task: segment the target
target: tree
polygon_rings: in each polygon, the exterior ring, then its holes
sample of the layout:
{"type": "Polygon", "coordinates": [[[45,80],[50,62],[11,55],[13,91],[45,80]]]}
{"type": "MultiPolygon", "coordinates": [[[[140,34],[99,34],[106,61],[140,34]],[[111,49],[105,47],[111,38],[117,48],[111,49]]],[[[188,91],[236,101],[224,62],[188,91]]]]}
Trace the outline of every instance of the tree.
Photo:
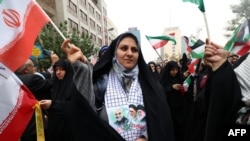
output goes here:
{"type": "MultiPolygon", "coordinates": [[[[71,43],[79,47],[86,57],[89,58],[93,53],[94,55],[94,44],[92,41],[92,37],[88,35],[83,32],[81,33],[75,29],[74,29],[71,31],[68,30],[67,21],[60,23],[58,28],[66,38],[70,38],[71,39],[71,43]]],[[[47,24],[42,30],[39,35],[36,41],[36,44],[40,44],[44,47],[42,48],[45,49],[50,50],[56,53],[59,57],[60,58],[64,58],[65,56],[61,49],[61,45],[63,41],[63,39],[60,35],[51,24],[47,24]]],[[[39,60],[39,64],[38,64],[40,68],[48,68],[50,65],[50,61],[47,56],[46,58],[42,59],[39,60]]]]}
{"type": "Polygon", "coordinates": [[[249,19],[250,19],[250,0],[241,0],[239,4],[240,5],[231,5],[232,12],[235,13],[235,18],[232,19],[228,21],[228,24],[225,29],[228,32],[223,35],[228,38],[229,37],[231,37],[232,32],[242,23],[246,20],[249,19]]]}

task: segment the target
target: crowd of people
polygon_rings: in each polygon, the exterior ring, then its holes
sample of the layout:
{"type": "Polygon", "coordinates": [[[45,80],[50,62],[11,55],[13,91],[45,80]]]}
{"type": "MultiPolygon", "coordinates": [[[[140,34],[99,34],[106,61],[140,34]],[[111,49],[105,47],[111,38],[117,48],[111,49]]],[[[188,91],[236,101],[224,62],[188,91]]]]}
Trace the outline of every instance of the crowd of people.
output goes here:
{"type": "MultiPolygon", "coordinates": [[[[142,49],[135,35],[126,31],[112,41],[110,45],[102,47],[98,55],[99,59],[95,65],[91,64],[80,49],[74,45],[67,39],[63,42],[61,48],[65,54],[66,58],[58,58],[55,54],[51,54],[52,66],[51,78],[43,77],[38,72],[34,71],[34,64],[30,59],[15,72],[21,80],[32,92],[40,103],[41,108],[43,109],[46,141],[57,141],[61,140],[68,141],[90,140],[135,141],[213,141],[229,139],[228,134],[230,130],[238,128],[243,129],[249,128],[250,120],[250,86],[249,82],[250,76],[248,72],[250,58],[247,53],[245,56],[230,55],[219,45],[209,40],[206,41],[205,54],[196,72],[192,77],[192,82],[186,91],[182,82],[190,75],[187,68],[191,60],[184,58],[180,61],[171,60],[162,64],[158,64],[153,61],[146,63],[142,53],[142,49]]],[[[30,122],[20,140],[23,141],[36,141],[35,119],[33,117],[30,122]]],[[[250,136],[250,130],[247,131],[248,137],[250,136]]]]}

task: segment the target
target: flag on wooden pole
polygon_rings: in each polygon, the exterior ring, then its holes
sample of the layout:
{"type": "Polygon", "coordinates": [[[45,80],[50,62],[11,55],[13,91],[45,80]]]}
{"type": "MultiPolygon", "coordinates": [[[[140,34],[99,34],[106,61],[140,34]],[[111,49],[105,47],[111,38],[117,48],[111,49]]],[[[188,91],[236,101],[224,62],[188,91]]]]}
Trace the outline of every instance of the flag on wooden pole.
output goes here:
{"type": "Polygon", "coordinates": [[[146,36],[146,37],[151,44],[154,49],[156,49],[160,48],[164,46],[169,42],[167,41],[172,41],[175,45],[176,43],[176,41],[174,37],[175,35],[175,33],[171,33],[171,34],[163,36],[146,36]]]}
{"type": "Polygon", "coordinates": [[[199,8],[201,12],[205,12],[205,8],[203,0],[183,0],[183,2],[190,2],[195,4],[198,5],[198,9],[199,8]]]}
{"type": "Polygon", "coordinates": [[[17,77],[13,72],[17,69],[30,57],[31,53],[35,40],[41,29],[50,19],[47,15],[36,2],[35,0],[0,0],[0,33],[5,36],[1,36],[0,45],[0,91],[1,89],[0,98],[0,112],[1,110],[0,119],[0,141],[17,141],[21,136],[34,112],[34,110],[36,114],[37,130],[37,141],[44,141],[44,135],[43,126],[41,115],[41,110],[38,102],[32,94],[26,87],[17,77]]]}
{"type": "Polygon", "coordinates": [[[31,54],[32,49],[34,42],[42,27],[48,22],[49,22],[49,18],[45,12],[41,8],[34,0],[18,0],[20,1],[12,0],[3,0],[0,4],[0,33],[4,36],[1,36],[0,45],[0,62],[7,66],[10,70],[14,71],[20,66],[28,59],[31,54]]]}

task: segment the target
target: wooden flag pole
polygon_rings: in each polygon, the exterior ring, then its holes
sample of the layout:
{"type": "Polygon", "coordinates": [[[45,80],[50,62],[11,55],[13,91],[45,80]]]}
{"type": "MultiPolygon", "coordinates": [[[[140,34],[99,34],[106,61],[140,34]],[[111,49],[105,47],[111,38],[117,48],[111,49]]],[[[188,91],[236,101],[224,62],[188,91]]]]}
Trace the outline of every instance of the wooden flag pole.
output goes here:
{"type": "Polygon", "coordinates": [[[163,63],[164,61],[160,55],[156,50],[157,49],[154,49],[157,54],[162,61],[163,63]]]}
{"type": "Polygon", "coordinates": [[[203,14],[204,19],[207,33],[207,36],[210,42],[211,39],[210,34],[208,26],[207,18],[205,12],[202,12],[203,14]]]}

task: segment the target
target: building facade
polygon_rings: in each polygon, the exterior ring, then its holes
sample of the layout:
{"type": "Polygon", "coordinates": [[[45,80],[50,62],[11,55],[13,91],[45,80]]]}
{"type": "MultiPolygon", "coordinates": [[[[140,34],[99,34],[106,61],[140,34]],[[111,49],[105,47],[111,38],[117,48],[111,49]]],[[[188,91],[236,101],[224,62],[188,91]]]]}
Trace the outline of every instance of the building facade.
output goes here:
{"type": "Polygon", "coordinates": [[[163,60],[174,60],[178,61],[182,56],[182,51],[183,53],[181,46],[181,32],[179,28],[177,27],[171,27],[169,28],[165,28],[163,34],[164,35],[168,35],[172,33],[175,33],[175,36],[174,37],[176,41],[176,45],[174,45],[174,43],[170,41],[162,48],[161,48],[160,52],[160,56],[161,56],[163,60]]]}
{"type": "Polygon", "coordinates": [[[111,21],[112,20],[108,20],[107,13],[107,6],[104,0],[36,0],[39,4],[51,18],[56,25],[63,22],[67,21],[69,31],[73,31],[73,29],[74,29],[80,32],[84,32],[84,33],[92,36],[93,43],[100,47],[104,45],[109,45],[110,41],[112,41],[116,36],[117,32],[116,28],[111,21]],[[111,35],[108,33],[112,31],[111,35]]]}

